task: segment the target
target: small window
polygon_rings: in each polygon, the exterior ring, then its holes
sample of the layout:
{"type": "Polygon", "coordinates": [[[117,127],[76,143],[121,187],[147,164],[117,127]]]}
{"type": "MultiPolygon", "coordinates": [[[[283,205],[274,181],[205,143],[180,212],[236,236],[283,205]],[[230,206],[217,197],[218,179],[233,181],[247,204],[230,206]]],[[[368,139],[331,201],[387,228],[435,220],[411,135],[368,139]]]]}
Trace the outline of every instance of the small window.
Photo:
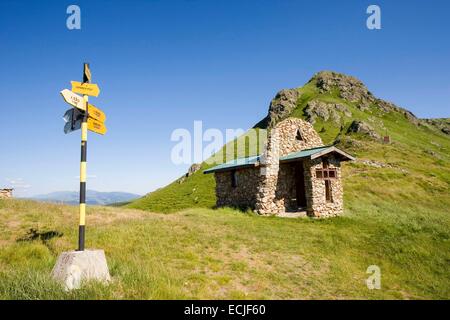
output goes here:
{"type": "Polygon", "coordinates": [[[303,141],[303,138],[301,133],[299,129],[298,129],[296,133],[296,140],[299,141],[303,141]]]}
{"type": "Polygon", "coordinates": [[[322,170],[316,170],[316,178],[323,178],[322,170]]]}
{"type": "Polygon", "coordinates": [[[232,171],[231,174],[231,184],[232,188],[236,188],[237,186],[237,173],[236,171],[232,171]]]}
{"type": "Polygon", "coordinates": [[[333,179],[337,177],[336,169],[332,168],[327,168],[329,169],[316,169],[316,178],[325,179],[333,179]]]}
{"type": "Polygon", "coordinates": [[[323,161],[323,168],[326,169],[330,166],[329,165],[328,159],[324,158],[323,161]]]}
{"type": "Polygon", "coordinates": [[[333,202],[332,195],[331,185],[331,181],[329,180],[325,180],[325,193],[326,201],[329,202],[333,202]]]}

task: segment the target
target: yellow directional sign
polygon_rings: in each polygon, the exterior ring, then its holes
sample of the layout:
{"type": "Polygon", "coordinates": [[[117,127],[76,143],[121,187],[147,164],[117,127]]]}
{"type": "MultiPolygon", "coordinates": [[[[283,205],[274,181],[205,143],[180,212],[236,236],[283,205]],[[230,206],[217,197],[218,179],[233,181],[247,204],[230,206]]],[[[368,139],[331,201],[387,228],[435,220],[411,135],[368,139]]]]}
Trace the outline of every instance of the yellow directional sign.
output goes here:
{"type": "Polygon", "coordinates": [[[106,117],[105,113],[101,110],[95,107],[94,105],[90,104],[88,106],[88,115],[89,117],[99,121],[101,122],[105,122],[106,118],[106,117]]]}
{"type": "Polygon", "coordinates": [[[60,92],[66,102],[74,107],[84,111],[86,108],[85,109],[86,104],[85,100],[80,96],[67,89],[65,89],[60,92]]]}
{"type": "Polygon", "coordinates": [[[99,95],[100,91],[99,87],[95,84],[85,83],[75,81],[71,81],[72,87],[72,91],[76,93],[97,97],[99,95]]]}
{"type": "Polygon", "coordinates": [[[93,132],[103,135],[107,132],[107,129],[104,123],[99,121],[92,118],[88,118],[88,129],[93,132]]]}

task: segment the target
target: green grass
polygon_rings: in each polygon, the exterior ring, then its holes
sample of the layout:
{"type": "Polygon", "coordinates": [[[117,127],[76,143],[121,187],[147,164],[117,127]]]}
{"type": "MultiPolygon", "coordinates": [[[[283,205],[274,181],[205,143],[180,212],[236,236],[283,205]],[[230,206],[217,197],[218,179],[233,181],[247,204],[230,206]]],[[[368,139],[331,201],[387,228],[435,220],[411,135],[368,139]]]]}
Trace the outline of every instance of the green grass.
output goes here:
{"type": "Polygon", "coordinates": [[[448,199],[441,198],[429,205],[414,200],[409,207],[395,205],[400,195],[381,201],[371,183],[385,178],[376,175],[365,188],[366,202],[356,201],[353,195],[346,195],[347,209],[344,217],[323,220],[262,217],[229,209],[190,209],[171,214],[161,214],[129,209],[105,207],[91,207],[88,211],[87,247],[105,249],[112,279],[111,285],[88,283],[79,290],[65,292],[48,276],[60,252],[73,249],[76,243],[77,209],[70,206],[43,204],[20,200],[0,200],[0,226],[4,232],[0,232],[0,299],[251,299],[449,299],[450,281],[448,266],[450,261],[449,222],[447,217],[448,199]],[[382,290],[368,290],[365,284],[366,270],[369,265],[377,265],[382,269],[382,290]],[[59,231],[63,236],[49,239],[17,242],[32,227],[42,232],[59,231]]]}
{"type": "Polygon", "coordinates": [[[184,181],[182,182],[179,180],[173,182],[164,188],[154,191],[149,195],[141,198],[126,206],[139,209],[145,208],[147,210],[159,212],[175,212],[185,208],[196,207],[213,207],[215,203],[215,195],[214,193],[215,183],[213,175],[204,175],[203,172],[207,166],[203,165],[201,170],[198,171],[184,181]]]}

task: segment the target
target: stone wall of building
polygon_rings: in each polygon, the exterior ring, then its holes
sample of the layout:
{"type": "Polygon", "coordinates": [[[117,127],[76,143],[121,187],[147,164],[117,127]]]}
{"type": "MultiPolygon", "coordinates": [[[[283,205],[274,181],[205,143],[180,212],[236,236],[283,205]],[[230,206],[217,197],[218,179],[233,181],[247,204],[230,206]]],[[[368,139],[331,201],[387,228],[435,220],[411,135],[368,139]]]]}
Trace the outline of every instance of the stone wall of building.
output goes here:
{"type": "MultiPolygon", "coordinates": [[[[295,182],[290,181],[296,175],[292,175],[288,178],[290,170],[294,170],[287,166],[280,170],[279,157],[295,152],[320,146],[324,146],[322,140],[311,124],[301,119],[293,118],[289,118],[280,122],[271,130],[265,152],[261,157],[260,170],[262,178],[258,193],[256,206],[256,211],[261,214],[276,214],[286,212],[286,209],[292,205],[292,201],[288,200],[295,191],[295,182]]],[[[305,184],[305,190],[311,187],[305,184]]]]}
{"type": "Polygon", "coordinates": [[[232,187],[232,171],[218,172],[215,173],[217,206],[225,206],[238,207],[244,209],[248,208],[253,210],[255,208],[256,198],[258,190],[258,181],[260,180],[259,169],[255,168],[244,168],[246,169],[236,170],[236,175],[237,181],[236,187],[232,187]]]}
{"type": "Polygon", "coordinates": [[[280,211],[283,206],[283,204],[275,200],[275,191],[277,187],[279,166],[279,145],[277,132],[272,132],[268,138],[266,147],[264,152],[260,158],[260,165],[258,169],[259,178],[257,188],[257,192],[255,208],[256,212],[263,214],[268,214],[280,211]]]}
{"type": "Polygon", "coordinates": [[[308,215],[316,217],[330,217],[342,214],[343,210],[343,191],[340,161],[333,156],[327,156],[329,167],[336,169],[336,178],[330,179],[332,200],[331,202],[327,202],[326,198],[325,179],[319,178],[316,177],[316,169],[321,169],[323,166],[322,158],[311,160],[307,160],[304,162],[305,176],[305,182],[308,187],[306,189],[307,207],[308,215]]]}
{"type": "Polygon", "coordinates": [[[13,189],[0,189],[0,199],[12,198],[13,196],[12,191],[13,193],[13,189]]]}
{"type": "Polygon", "coordinates": [[[279,157],[284,156],[290,153],[312,148],[323,146],[323,143],[319,135],[310,123],[301,119],[293,118],[288,118],[275,126],[271,133],[275,136],[279,145],[279,157]],[[297,140],[297,131],[300,131],[301,140],[297,140]]]}

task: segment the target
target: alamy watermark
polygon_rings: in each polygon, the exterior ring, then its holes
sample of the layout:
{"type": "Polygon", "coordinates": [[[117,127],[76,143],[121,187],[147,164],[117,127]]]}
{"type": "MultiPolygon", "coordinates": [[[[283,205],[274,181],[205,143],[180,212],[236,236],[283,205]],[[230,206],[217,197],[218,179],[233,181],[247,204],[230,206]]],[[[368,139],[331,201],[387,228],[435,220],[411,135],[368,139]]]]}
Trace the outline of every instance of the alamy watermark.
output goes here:
{"type": "Polygon", "coordinates": [[[66,21],[66,25],[69,30],[80,30],[81,28],[81,10],[79,6],[77,5],[69,5],[66,10],[66,13],[69,14],[66,21]]]}
{"type": "MultiPolygon", "coordinates": [[[[369,16],[366,21],[366,25],[369,30],[379,30],[382,28],[381,23],[381,9],[379,5],[369,5],[366,10],[366,12],[369,16]]],[[[81,30],[81,10],[79,6],[72,4],[67,7],[66,12],[69,16],[68,16],[66,21],[66,25],[69,30],[81,30]]]]}
{"type": "MultiPolygon", "coordinates": [[[[81,10],[79,6],[74,4],[72,4],[67,7],[66,13],[70,16],[67,17],[66,23],[67,29],[72,30],[81,30],[81,10]]],[[[366,21],[366,25],[369,30],[381,30],[381,10],[380,6],[375,4],[370,4],[372,5],[368,6],[366,12],[369,16],[366,21]]]]}
{"type": "Polygon", "coordinates": [[[366,13],[370,15],[367,19],[366,21],[366,25],[369,30],[380,30],[381,28],[381,10],[380,6],[376,5],[371,5],[367,7],[366,13]]]}
{"type": "Polygon", "coordinates": [[[240,128],[234,129],[225,129],[224,132],[216,128],[209,128],[205,130],[202,121],[194,121],[192,133],[189,129],[181,128],[175,129],[171,135],[171,141],[176,142],[171,151],[171,160],[174,165],[205,162],[208,164],[220,164],[231,161],[237,158],[243,158],[251,156],[255,156],[263,153],[268,135],[267,129],[253,129],[245,130],[240,128]]]}
{"type": "Polygon", "coordinates": [[[371,265],[367,268],[366,272],[367,274],[371,274],[366,280],[366,284],[368,289],[370,290],[377,289],[381,289],[381,270],[379,266],[375,265],[371,265]]]}

